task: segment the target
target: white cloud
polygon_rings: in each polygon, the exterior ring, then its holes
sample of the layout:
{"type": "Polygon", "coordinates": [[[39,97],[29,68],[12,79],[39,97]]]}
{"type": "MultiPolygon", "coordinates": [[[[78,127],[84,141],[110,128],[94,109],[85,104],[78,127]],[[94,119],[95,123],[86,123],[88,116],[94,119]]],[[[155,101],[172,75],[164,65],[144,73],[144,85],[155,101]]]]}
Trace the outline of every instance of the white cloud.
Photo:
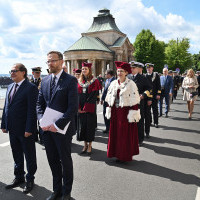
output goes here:
{"type": "Polygon", "coordinates": [[[30,66],[45,62],[47,52],[54,49],[63,52],[81,37],[81,33],[87,31],[93,22],[93,17],[97,16],[98,10],[102,9],[106,5],[115,19],[119,29],[127,35],[132,43],[133,43],[137,34],[143,29],[150,29],[157,39],[167,42],[172,39],[187,37],[191,40],[191,45],[190,52],[195,53],[199,52],[200,48],[200,25],[191,24],[185,20],[183,16],[170,13],[164,16],[152,7],[145,7],[141,0],[95,0],[67,0],[69,1],[59,0],[55,1],[51,0],[31,0],[27,1],[21,0],[14,1],[10,0],[0,0],[0,27],[1,31],[0,36],[0,54],[1,60],[0,67],[1,67],[7,64],[9,59],[16,62],[25,62],[30,66]]]}
{"type": "Polygon", "coordinates": [[[167,42],[172,39],[181,38],[185,37],[189,38],[191,42],[191,46],[190,51],[193,53],[198,53],[200,50],[200,26],[192,24],[188,22],[181,16],[174,14],[170,13],[166,16],[164,16],[159,13],[152,7],[146,7],[143,5],[141,0],[124,0],[122,5],[121,0],[114,0],[111,8],[111,12],[114,11],[114,17],[116,18],[117,24],[120,30],[128,35],[133,41],[134,42],[135,36],[143,29],[150,29],[155,36],[159,39],[163,41],[167,42]]]}

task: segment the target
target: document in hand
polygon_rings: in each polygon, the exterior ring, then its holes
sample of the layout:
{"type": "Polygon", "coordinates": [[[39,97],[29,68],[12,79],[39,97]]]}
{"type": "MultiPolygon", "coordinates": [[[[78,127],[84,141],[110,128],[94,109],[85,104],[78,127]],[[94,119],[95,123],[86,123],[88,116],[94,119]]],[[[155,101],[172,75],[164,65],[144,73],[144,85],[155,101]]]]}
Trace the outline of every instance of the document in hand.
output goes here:
{"type": "MultiPolygon", "coordinates": [[[[40,121],[40,125],[41,127],[45,127],[55,123],[56,121],[64,115],[64,113],[62,113],[53,109],[52,109],[48,107],[47,107],[41,120],[40,121]]],[[[64,130],[58,130],[59,133],[65,134],[69,126],[70,122],[65,126],[64,130]]]]}

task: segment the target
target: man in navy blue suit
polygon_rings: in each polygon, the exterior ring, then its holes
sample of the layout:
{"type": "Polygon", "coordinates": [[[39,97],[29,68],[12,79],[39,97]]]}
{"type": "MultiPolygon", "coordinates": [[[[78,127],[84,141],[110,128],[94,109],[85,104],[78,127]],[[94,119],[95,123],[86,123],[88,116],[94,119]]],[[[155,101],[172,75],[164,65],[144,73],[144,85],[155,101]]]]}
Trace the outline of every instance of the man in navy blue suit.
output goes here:
{"type": "Polygon", "coordinates": [[[160,77],[161,91],[161,98],[160,96],[159,104],[160,116],[162,116],[162,110],[163,100],[165,97],[165,117],[168,117],[169,107],[169,100],[171,95],[172,97],[173,87],[173,81],[172,77],[168,75],[168,70],[169,69],[165,68],[163,70],[163,76],[160,77]]]}
{"type": "Polygon", "coordinates": [[[103,104],[103,112],[104,120],[106,128],[103,132],[104,133],[108,133],[110,128],[110,120],[105,117],[106,109],[107,105],[108,106],[107,102],[105,102],[105,100],[107,93],[109,87],[111,82],[114,80],[115,80],[114,73],[114,71],[110,69],[108,69],[105,74],[106,76],[106,80],[104,89],[101,99],[101,104],[103,104]]]}
{"type": "Polygon", "coordinates": [[[38,90],[36,86],[27,80],[27,70],[23,64],[18,63],[13,66],[11,72],[10,70],[12,80],[14,81],[8,88],[6,96],[4,108],[2,118],[1,128],[4,133],[9,132],[10,143],[12,151],[14,162],[14,172],[15,178],[11,184],[6,185],[6,189],[10,189],[18,186],[25,181],[24,177],[25,173],[24,168],[24,155],[25,155],[27,167],[26,184],[23,190],[24,193],[28,193],[32,190],[34,183],[34,175],[37,169],[36,158],[35,143],[34,138],[34,134],[36,130],[37,123],[36,110],[36,103],[38,95],[38,90]]]}
{"type": "Polygon", "coordinates": [[[72,186],[73,180],[73,166],[71,154],[71,145],[72,137],[75,133],[75,116],[78,110],[78,98],[77,83],[77,79],[63,71],[62,67],[63,63],[63,57],[62,53],[56,51],[52,51],[47,54],[47,63],[51,74],[44,78],[42,81],[37,104],[37,110],[38,120],[40,121],[42,118],[46,108],[48,107],[64,114],[62,117],[56,120],[56,122],[46,127],[42,127],[43,131],[44,131],[43,136],[47,157],[52,172],[53,178],[53,193],[46,200],[54,200],[61,196],[62,196],[62,200],[69,200],[71,195],[72,186]],[[64,134],[64,128],[69,124],[67,131],[64,134]]]}

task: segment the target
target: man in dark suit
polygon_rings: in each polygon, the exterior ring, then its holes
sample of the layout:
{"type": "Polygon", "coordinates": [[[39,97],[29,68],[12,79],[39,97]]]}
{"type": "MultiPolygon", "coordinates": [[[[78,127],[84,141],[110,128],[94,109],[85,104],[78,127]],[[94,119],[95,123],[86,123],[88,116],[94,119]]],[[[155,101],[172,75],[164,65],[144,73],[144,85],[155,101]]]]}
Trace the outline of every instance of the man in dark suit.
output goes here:
{"type": "Polygon", "coordinates": [[[146,77],[143,76],[145,75],[139,74],[142,72],[142,68],[145,66],[143,64],[135,61],[131,61],[130,64],[131,64],[131,68],[132,74],[129,74],[127,77],[135,82],[138,88],[138,91],[140,95],[140,112],[141,118],[137,125],[138,125],[138,133],[139,145],[141,146],[143,145],[144,137],[144,130],[148,139],[149,138],[150,128],[150,119],[145,126],[145,130],[144,128],[144,124],[145,112],[145,109],[148,116],[149,114],[149,120],[150,118],[150,113],[147,112],[151,110],[149,109],[144,108],[147,106],[150,106],[152,102],[152,96],[151,94],[152,86],[151,84],[146,77]]]}
{"type": "Polygon", "coordinates": [[[73,180],[73,166],[71,154],[71,145],[72,137],[75,133],[75,116],[78,110],[78,98],[77,83],[77,79],[63,71],[62,67],[63,63],[63,56],[60,52],[52,51],[47,54],[47,62],[51,75],[44,77],[42,81],[37,104],[37,108],[38,120],[41,120],[45,111],[47,107],[63,113],[63,116],[50,125],[46,127],[40,127],[44,130],[43,138],[47,156],[50,167],[52,172],[53,178],[53,193],[46,200],[54,200],[61,196],[62,196],[62,200],[69,200],[71,195],[72,186],[73,180]],[[66,125],[69,125],[66,132],[64,132],[66,125]]]}
{"type": "MultiPolygon", "coordinates": [[[[161,91],[160,78],[158,74],[159,73],[153,72],[154,68],[154,64],[148,63],[146,63],[145,66],[146,66],[147,74],[145,75],[147,79],[151,82],[153,87],[152,92],[153,97],[152,99],[152,103],[151,108],[152,106],[153,112],[154,125],[157,129],[158,127],[158,100],[160,99],[161,91]]],[[[151,117],[151,112],[150,115],[151,117]]]]}
{"type": "Polygon", "coordinates": [[[105,116],[106,111],[106,107],[108,106],[107,102],[105,102],[105,100],[107,93],[109,87],[111,82],[114,80],[115,80],[114,73],[114,71],[110,69],[108,69],[107,71],[106,69],[105,77],[106,75],[106,80],[104,89],[101,99],[101,104],[103,104],[103,112],[104,120],[106,128],[103,132],[104,133],[108,133],[110,128],[110,120],[108,120],[105,116]]]}
{"type": "MultiPolygon", "coordinates": [[[[32,69],[32,77],[30,78],[30,82],[36,85],[38,89],[39,90],[41,86],[41,80],[42,82],[41,74],[42,70],[41,72],[41,67],[35,67],[33,68],[32,69]]],[[[43,145],[42,132],[43,132],[41,128],[39,127],[38,126],[36,131],[35,138],[35,142],[38,142],[43,145]],[[38,136],[39,134],[39,138],[38,140],[38,136]]]]}
{"type": "Polygon", "coordinates": [[[168,75],[168,70],[169,69],[165,68],[163,70],[163,76],[160,77],[161,89],[161,96],[159,102],[160,117],[161,115],[162,117],[162,110],[163,100],[165,97],[165,117],[168,117],[169,107],[169,102],[171,95],[172,97],[173,89],[173,81],[172,77],[168,75]]]}
{"type": "Polygon", "coordinates": [[[38,89],[39,90],[41,86],[41,82],[42,78],[41,79],[41,74],[42,70],[41,72],[41,67],[35,67],[33,68],[32,69],[32,75],[34,75],[30,78],[30,82],[36,85],[38,89]]]}
{"type": "Polygon", "coordinates": [[[173,100],[176,100],[177,94],[179,89],[180,83],[180,78],[177,72],[178,71],[173,71],[173,100]]]}
{"type": "Polygon", "coordinates": [[[27,70],[23,64],[18,63],[13,66],[11,72],[10,70],[12,80],[15,81],[8,88],[6,96],[5,102],[2,119],[1,128],[4,133],[9,132],[10,143],[15,164],[14,167],[14,172],[15,178],[11,184],[6,185],[6,189],[10,189],[18,186],[25,181],[24,176],[25,175],[24,168],[24,154],[26,161],[27,165],[26,184],[23,190],[24,193],[28,193],[32,190],[34,183],[34,175],[37,169],[36,158],[34,135],[36,128],[37,117],[36,116],[36,103],[38,94],[38,90],[36,86],[31,83],[27,80],[27,70]]]}

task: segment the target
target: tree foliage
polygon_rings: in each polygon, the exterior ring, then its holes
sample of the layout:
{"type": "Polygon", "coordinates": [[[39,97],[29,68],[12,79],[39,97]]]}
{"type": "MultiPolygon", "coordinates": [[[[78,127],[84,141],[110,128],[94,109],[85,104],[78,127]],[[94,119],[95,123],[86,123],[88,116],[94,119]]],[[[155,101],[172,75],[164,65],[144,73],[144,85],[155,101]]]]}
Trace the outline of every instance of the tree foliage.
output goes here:
{"type": "Polygon", "coordinates": [[[154,68],[155,70],[156,71],[161,72],[163,68],[164,64],[165,56],[165,43],[157,40],[150,30],[145,30],[143,29],[137,36],[135,41],[134,44],[133,43],[135,49],[134,56],[136,60],[136,61],[144,63],[152,63],[156,66],[154,68]]]}
{"type": "Polygon", "coordinates": [[[200,68],[200,51],[199,54],[194,54],[193,57],[193,68],[194,70],[198,70],[199,72],[200,68]]]}
{"type": "Polygon", "coordinates": [[[175,70],[176,68],[180,68],[182,74],[186,69],[187,69],[192,67],[193,59],[192,61],[192,56],[188,51],[190,47],[190,43],[188,38],[182,38],[184,39],[179,39],[175,40],[173,39],[169,41],[165,50],[165,61],[167,65],[168,63],[169,69],[175,70]]]}

